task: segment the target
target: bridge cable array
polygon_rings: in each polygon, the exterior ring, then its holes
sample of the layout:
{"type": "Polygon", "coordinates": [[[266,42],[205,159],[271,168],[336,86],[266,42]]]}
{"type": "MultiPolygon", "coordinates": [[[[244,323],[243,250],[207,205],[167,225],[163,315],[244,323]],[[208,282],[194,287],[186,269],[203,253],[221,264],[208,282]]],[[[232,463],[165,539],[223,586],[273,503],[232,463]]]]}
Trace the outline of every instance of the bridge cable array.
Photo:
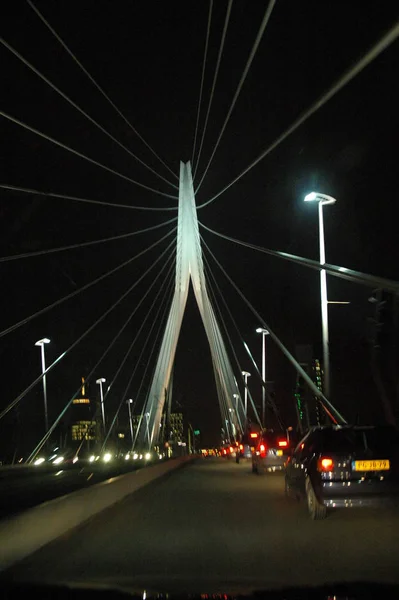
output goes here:
{"type": "Polygon", "coordinates": [[[19,192],[51,198],[59,199],[63,199],[96,205],[133,210],[140,210],[156,212],[163,211],[177,211],[177,207],[160,207],[138,206],[116,203],[84,198],[51,192],[46,192],[33,189],[16,186],[8,184],[0,184],[0,189],[4,189],[11,192],[19,192]]]}
{"type": "Polygon", "coordinates": [[[4,39],[0,37],[0,42],[5,47],[26,66],[52,88],[56,92],[89,121],[93,124],[109,138],[113,141],[127,153],[153,174],[176,189],[178,189],[176,185],[161,175],[151,167],[148,165],[110,133],[61,90],[35,67],[4,39]]]}
{"type": "Polygon", "coordinates": [[[195,179],[196,174],[199,164],[200,159],[207,126],[217,80],[221,61],[230,18],[233,0],[228,0],[224,24],[219,49],[212,85],[211,91],[210,95],[204,124],[196,163],[193,163],[194,174],[193,177],[195,179]]]}
{"type": "MultiPolygon", "coordinates": [[[[64,415],[67,411],[82,388],[79,385],[79,387],[60,413],[44,436],[29,456],[26,462],[32,462],[43,447],[52,434],[64,415]]],[[[87,383],[90,381],[96,370],[102,361],[109,352],[130,320],[133,315],[132,314],[119,330],[89,373],[86,378],[87,383]]],[[[161,254],[151,266],[149,270],[134,283],[124,294],[120,296],[119,300],[107,311],[108,313],[115,308],[116,304],[119,304],[130,292],[148,273],[164,256],[171,247],[171,243],[161,254]]],[[[105,312],[100,319],[102,320],[106,314],[105,312]]],[[[147,294],[146,293],[141,302],[143,301],[147,294]]],[[[138,306],[136,306],[134,312],[136,312],[138,306]]],[[[73,344],[76,345],[77,341],[73,344]]]]}
{"type": "Polygon", "coordinates": [[[259,46],[277,0],[270,0],[264,15],[258,32],[243,72],[237,87],[232,101],[218,137],[212,152],[202,176],[195,190],[195,194],[197,194],[208,171],[214,156],[219,145],[229,120],[239,96],[250,68],[259,46]]]}
{"type": "Polygon", "coordinates": [[[102,95],[128,126],[133,132],[150,151],[167,170],[172,174],[174,178],[178,179],[177,175],[162,159],[146,141],[120,110],[92,76],[78,59],[76,56],[58,34],[36,7],[31,0],[27,0],[28,5],[32,8],[37,15],[74,61],[102,95]]]}
{"type": "MultiPolygon", "coordinates": [[[[157,294],[131,344],[126,355],[112,381],[110,386],[111,388],[139,336],[148,320],[155,304],[162,291],[166,288],[164,297],[162,299],[153,318],[152,323],[141,349],[140,355],[135,361],[134,367],[124,390],[121,396],[121,399],[104,440],[100,452],[103,452],[105,448],[110,435],[115,425],[119,411],[126,399],[133,379],[141,362],[150,339],[157,320],[162,308],[167,309],[168,301],[173,284],[172,270],[174,265],[172,264],[168,270],[168,272],[157,294]]],[[[142,385],[145,378],[146,372],[151,359],[152,351],[146,365],[145,370],[141,377],[140,385],[135,395],[137,403],[140,396],[142,385]]],[[[154,340],[153,348],[156,344],[158,333],[154,340]]],[[[161,319],[159,326],[160,330],[163,319],[161,319]]],[[[132,441],[132,450],[133,448],[133,439],[132,441]]],[[[109,390],[108,388],[107,395],[109,390]]]]}
{"type": "MultiPolygon", "coordinates": [[[[208,260],[204,253],[204,259],[207,269],[208,281],[210,282],[209,277],[211,277],[213,284],[218,292],[219,296],[223,303],[233,325],[244,347],[248,352],[247,346],[225,298],[222,292],[208,260]]],[[[212,291],[217,308],[224,327],[225,333],[229,340],[231,350],[234,355],[235,360],[239,370],[240,377],[244,386],[245,386],[245,379],[242,374],[242,370],[239,364],[238,358],[231,340],[228,328],[224,320],[223,315],[212,286],[209,287],[212,291]]],[[[267,388],[266,382],[263,380],[258,368],[251,355],[251,358],[262,385],[265,390],[269,403],[282,429],[284,429],[280,420],[278,412],[267,388]]],[[[263,425],[259,417],[258,412],[255,407],[249,388],[248,389],[248,394],[251,401],[256,419],[262,428],[263,425]]]]}
{"type": "MultiPolygon", "coordinates": [[[[228,313],[241,339],[242,339],[237,325],[229,309],[226,301],[221,291],[205,253],[202,255],[207,269],[204,274],[208,275],[207,280],[207,286],[211,293],[212,298],[219,315],[221,321],[232,353],[238,369],[239,378],[245,388],[245,379],[242,373],[242,369],[227,326],[221,309],[211,282],[211,278],[216,289],[219,293],[219,295],[228,310],[228,313]]],[[[256,420],[262,429],[262,423],[255,405],[252,395],[248,386],[247,387],[247,391],[253,410],[256,420]]],[[[240,402],[242,402],[241,395],[240,396],[240,402]]]]}
{"type": "Polygon", "coordinates": [[[200,222],[200,226],[207,231],[219,237],[259,252],[295,263],[319,271],[322,269],[332,276],[345,280],[361,284],[370,287],[383,289],[399,295],[399,282],[394,280],[363,273],[352,269],[327,263],[320,264],[317,260],[305,258],[287,253],[268,249],[245,242],[226,235],[211,229],[200,222]]]}
{"type": "Polygon", "coordinates": [[[213,0],[209,0],[209,9],[207,27],[205,43],[203,62],[198,104],[193,146],[191,164],[194,164],[195,155],[197,138],[199,121],[200,115],[202,98],[204,81],[206,68],[206,63],[208,48],[211,25],[212,17],[213,4],[213,0]]]}
{"type": "Polygon", "coordinates": [[[19,126],[52,143],[57,146],[62,148],[75,155],[115,175],[124,180],[156,194],[164,196],[168,198],[176,199],[178,197],[155,189],[139,182],[125,175],[82,153],[61,142],[25,123],[3,111],[0,111],[1,116],[19,126]]]}
{"type": "Polygon", "coordinates": [[[77,295],[111,275],[145,254],[155,247],[172,234],[177,229],[175,228],[158,240],[142,251],[122,263],[81,287],[57,300],[49,305],[37,311],[31,315],[21,320],[0,332],[0,338],[13,331],[37,317],[77,295]]]}
{"type": "MultiPolygon", "coordinates": [[[[128,350],[125,352],[117,370],[111,380],[111,382],[104,396],[103,401],[105,402],[113,386],[132,351],[143,329],[146,324],[157,301],[161,293],[165,287],[169,288],[171,283],[170,278],[174,264],[170,264],[166,275],[147,312],[147,313],[129,346],[128,350]]],[[[126,387],[121,397],[121,401],[109,428],[104,440],[101,451],[102,452],[115,424],[119,411],[128,394],[131,383],[139,365],[145,348],[151,333],[151,331],[146,337],[145,343],[143,344],[139,358],[135,360],[133,371],[126,387]]],[[[164,270],[171,261],[175,254],[174,248],[170,255],[156,277],[151,284],[136,306],[130,318],[135,314],[164,270]]],[[[164,297],[154,318],[156,319],[163,302],[164,302],[164,297]]]]}
{"type": "Polygon", "coordinates": [[[324,409],[333,421],[341,424],[345,424],[346,420],[317,387],[306,372],[277,336],[252,305],[240,289],[235,283],[215,256],[202,238],[203,243],[219,268],[236,291],[251,311],[263,326],[263,327],[269,331],[269,335],[288,359],[305,381],[312,391],[317,397],[321,403],[324,409]]]}
{"type": "Polygon", "coordinates": [[[128,238],[155,230],[169,224],[176,222],[177,218],[176,216],[168,221],[136,231],[91,241],[55,248],[8,256],[4,257],[0,257],[0,262],[7,262],[20,259],[29,258],[56,253],[68,250],[91,246],[103,243],[128,238]]]}
{"type": "Polygon", "coordinates": [[[253,168],[277,147],[297,129],[311,116],[319,110],[323,106],[337,93],[353,79],[367,66],[395,41],[399,35],[399,21],[361,58],[356,64],[348,70],[321,96],[306,110],[279,136],[256,158],[236,177],[217,193],[208,200],[196,207],[199,209],[209,205],[236,183],[253,168]]]}
{"type": "Polygon", "coordinates": [[[159,255],[145,272],[145,273],[138,278],[121,296],[74,341],[52,364],[48,366],[44,372],[39,376],[4,409],[0,413],[0,419],[2,418],[19,403],[21,399],[39,383],[66,355],[82,341],[85,337],[117,307],[132,290],[136,288],[141,281],[147,276],[168,250],[172,248],[172,247],[176,240],[172,240],[165,250],[159,255]]]}

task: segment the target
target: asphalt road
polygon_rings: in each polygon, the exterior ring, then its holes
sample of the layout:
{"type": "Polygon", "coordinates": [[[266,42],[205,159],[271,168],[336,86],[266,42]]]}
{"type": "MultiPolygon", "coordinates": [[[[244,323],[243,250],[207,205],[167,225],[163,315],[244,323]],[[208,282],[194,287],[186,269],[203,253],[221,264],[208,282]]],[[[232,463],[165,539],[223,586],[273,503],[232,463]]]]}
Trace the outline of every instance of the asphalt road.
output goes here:
{"type": "Polygon", "coordinates": [[[136,590],[201,592],[208,591],[230,592],[249,591],[294,585],[318,585],[330,582],[372,581],[399,583],[399,557],[398,553],[399,513],[366,509],[345,509],[332,514],[323,522],[313,522],[308,517],[305,506],[284,497],[282,474],[258,476],[252,474],[248,463],[239,464],[221,458],[199,460],[145,487],[80,527],[32,555],[5,573],[5,577],[18,581],[40,581],[108,586],[136,590]]]}

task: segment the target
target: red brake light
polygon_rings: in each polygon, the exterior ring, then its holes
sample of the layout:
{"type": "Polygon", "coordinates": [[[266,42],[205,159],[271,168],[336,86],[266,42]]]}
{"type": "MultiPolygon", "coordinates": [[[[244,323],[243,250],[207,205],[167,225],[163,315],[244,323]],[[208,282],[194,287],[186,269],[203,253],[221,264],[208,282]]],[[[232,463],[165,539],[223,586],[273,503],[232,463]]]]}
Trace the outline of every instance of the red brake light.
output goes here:
{"type": "Polygon", "coordinates": [[[260,444],[259,450],[260,454],[261,457],[265,457],[266,455],[266,446],[264,444],[260,444]]]}
{"type": "Polygon", "coordinates": [[[254,439],[258,437],[258,434],[256,433],[250,433],[250,438],[254,439]]]}
{"type": "Polygon", "coordinates": [[[243,446],[241,443],[239,447],[241,451],[242,449],[243,451],[243,446]]]}
{"type": "Polygon", "coordinates": [[[285,440],[281,440],[278,442],[278,446],[281,447],[286,447],[288,446],[288,442],[285,440]]]}
{"type": "Polygon", "coordinates": [[[318,471],[323,472],[330,472],[334,470],[334,460],[328,457],[321,457],[318,461],[318,471]]]}
{"type": "Polygon", "coordinates": [[[232,454],[234,451],[234,449],[231,445],[229,449],[232,454]]]}

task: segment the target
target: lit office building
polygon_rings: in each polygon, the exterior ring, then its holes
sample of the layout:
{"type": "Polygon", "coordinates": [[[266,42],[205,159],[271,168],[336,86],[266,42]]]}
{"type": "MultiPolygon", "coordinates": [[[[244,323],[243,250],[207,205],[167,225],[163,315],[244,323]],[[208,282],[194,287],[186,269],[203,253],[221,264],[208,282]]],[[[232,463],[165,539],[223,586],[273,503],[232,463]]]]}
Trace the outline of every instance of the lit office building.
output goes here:
{"type": "Polygon", "coordinates": [[[71,415],[70,420],[71,424],[70,429],[70,438],[73,445],[84,440],[91,441],[96,441],[99,436],[99,428],[95,418],[96,408],[95,406],[86,395],[85,382],[84,377],[82,377],[81,395],[73,400],[71,408],[71,415]]]}

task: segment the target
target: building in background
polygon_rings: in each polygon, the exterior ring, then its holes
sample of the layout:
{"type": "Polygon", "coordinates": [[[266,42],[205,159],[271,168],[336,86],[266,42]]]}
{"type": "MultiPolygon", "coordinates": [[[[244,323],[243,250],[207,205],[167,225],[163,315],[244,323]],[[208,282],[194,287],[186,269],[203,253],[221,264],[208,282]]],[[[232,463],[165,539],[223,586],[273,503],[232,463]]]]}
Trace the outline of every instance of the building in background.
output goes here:
{"type": "Polygon", "coordinates": [[[91,401],[86,394],[85,380],[82,376],[81,395],[73,400],[70,411],[70,426],[69,445],[74,448],[84,445],[82,442],[87,442],[87,448],[100,441],[101,432],[100,423],[97,417],[96,403],[91,401]]]}
{"type": "MultiPolygon", "coordinates": [[[[323,410],[320,409],[320,404],[316,396],[305,382],[303,377],[297,372],[294,395],[296,412],[298,421],[298,429],[300,433],[304,433],[312,426],[317,425],[321,425],[325,423],[325,416],[323,410]]],[[[301,366],[313,381],[319,390],[323,392],[323,373],[319,359],[313,357],[313,347],[310,345],[296,345],[296,357],[301,366]]]]}

